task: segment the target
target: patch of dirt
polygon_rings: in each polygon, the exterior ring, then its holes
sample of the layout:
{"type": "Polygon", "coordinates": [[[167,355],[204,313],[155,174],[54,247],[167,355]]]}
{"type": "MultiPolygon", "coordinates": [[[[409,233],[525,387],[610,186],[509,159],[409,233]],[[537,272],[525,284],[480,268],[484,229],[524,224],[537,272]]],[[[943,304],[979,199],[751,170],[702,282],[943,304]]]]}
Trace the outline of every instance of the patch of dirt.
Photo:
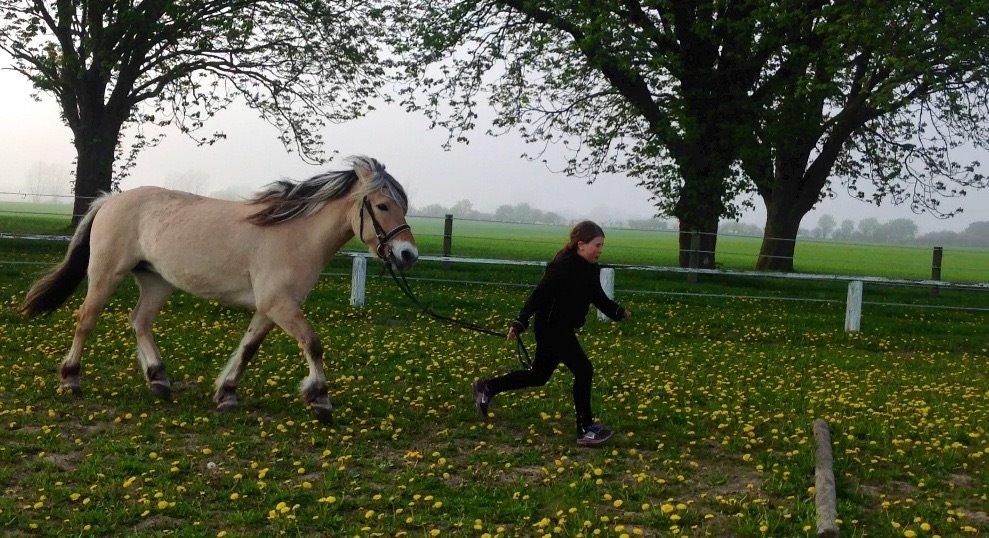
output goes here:
{"type": "Polygon", "coordinates": [[[311,483],[321,481],[324,474],[316,472],[317,473],[312,473],[306,474],[300,477],[301,481],[306,481],[311,483]]]}
{"type": "Polygon", "coordinates": [[[715,462],[707,467],[698,477],[697,485],[700,492],[706,492],[710,496],[730,496],[761,491],[762,477],[753,470],[742,464],[734,464],[730,462],[715,462]]]}
{"type": "Polygon", "coordinates": [[[967,512],[966,510],[965,514],[964,519],[974,522],[978,524],[983,525],[989,524],[989,516],[986,512],[980,511],[975,511],[967,512]]]}
{"type": "Polygon", "coordinates": [[[199,465],[202,474],[213,480],[217,480],[226,475],[226,471],[221,464],[211,460],[204,462],[199,465]]]}
{"type": "Polygon", "coordinates": [[[60,429],[68,435],[79,437],[87,437],[101,433],[112,429],[113,423],[106,421],[100,421],[89,424],[85,424],[81,421],[77,420],[70,420],[60,424],[60,429]]]}
{"type": "Polygon", "coordinates": [[[719,495],[728,496],[761,492],[763,478],[752,466],[735,457],[724,453],[719,445],[707,444],[705,452],[694,456],[705,462],[697,471],[695,485],[692,489],[694,494],[707,493],[711,498],[719,495]]]}
{"type": "Polygon", "coordinates": [[[172,382],[171,388],[173,393],[181,393],[198,387],[200,383],[193,379],[187,380],[181,380],[172,382]]]}
{"type": "Polygon", "coordinates": [[[134,530],[141,531],[151,529],[167,529],[176,528],[182,524],[182,520],[162,515],[155,515],[150,516],[134,526],[134,530]]]}
{"type": "Polygon", "coordinates": [[[868,485],[861,485],[860,488],[863,493],[867,496],[874,498],[878,498],[882,496],[882,492],[879,487],[868,485]]]}
{"type": "Polygon", "coordinates": [[[63,471],[74,471],[83,457],[80,453],[71,453],[69,454],[48,454],[43,458],[63,471]]]}
{"type": "Polygon", "coordinates": [[[531,483],[536,482],[541,483],[542,479],[546,477],[541,466],[535,465],[527,466],[513,466],[508,469],[502,469],[503,473],[497,476],[496,479],[500,484],[511,484],[518,480],[531,483]]]}
{"type": "Polygon", "coordinates": [[[953,474],[949,476],[949,482],[952,486],[956,487],[971,488],[974,484],[974,479],[968,475],[960,474],[953,474]]]}
{"type": "Polygon", "coordinates": [[[908,483],[894,480],[889,482],[890,489],[892,489],[894,494],[900,495],[913,496],[917,491],[916,487],[908,483]]]}

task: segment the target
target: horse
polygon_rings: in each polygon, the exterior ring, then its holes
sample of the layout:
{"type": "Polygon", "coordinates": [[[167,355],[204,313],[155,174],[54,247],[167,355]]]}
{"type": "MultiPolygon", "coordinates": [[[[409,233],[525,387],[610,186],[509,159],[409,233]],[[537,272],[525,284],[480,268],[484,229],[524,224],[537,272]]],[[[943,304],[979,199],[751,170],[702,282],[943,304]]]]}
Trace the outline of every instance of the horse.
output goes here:
{"type": "Polygon", "coordinates": [[[274,182],[246,201],[225,201],[157,187],[141,187],[96,198],[76,228],[63,261],[31,285],[20,311],[29,318],[54,311],[72,295],[85,275],[88,279],[86,297],[77,312],[73,342],[60,367],[61,387],[79,395],[82,347],[111,295],[129,272],[139,286],[139,299],[129,318],[136,335],[138,363],[153,395],[170,402],[171,386],[151,326],[172,292],[180,289],[197,296],[254,311],[247,330],[215,382],[213,398],[219,411],[231,411],[238,406],[236,390],[245,368],[275,324],[298,342],[310,370],[299,386],[302,397],[322,424],[333,421],[324,368],[321,342],[300,309],[331,257],[355,235],[367,245],[369,252],[403,270],[411,267],[419,257],[415,239],[405,217],[409,201],[403,188],[376,159],[355,156],[348,161],[352,169],[327,172],[297,183],[286,180],[274,182]]]}

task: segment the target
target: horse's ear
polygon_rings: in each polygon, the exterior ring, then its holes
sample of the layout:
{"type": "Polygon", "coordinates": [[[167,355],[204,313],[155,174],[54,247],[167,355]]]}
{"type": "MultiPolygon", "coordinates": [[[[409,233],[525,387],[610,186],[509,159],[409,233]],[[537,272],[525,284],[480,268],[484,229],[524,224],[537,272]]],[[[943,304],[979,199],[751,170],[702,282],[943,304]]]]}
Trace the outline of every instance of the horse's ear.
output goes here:
{"type": "Polygon", "coordinates": [[[375,160],[365,157],[360,157],[353,160],[353,168],[358,177],[362,182],[371,180],[374,176],[375,172],[375,160]]]}

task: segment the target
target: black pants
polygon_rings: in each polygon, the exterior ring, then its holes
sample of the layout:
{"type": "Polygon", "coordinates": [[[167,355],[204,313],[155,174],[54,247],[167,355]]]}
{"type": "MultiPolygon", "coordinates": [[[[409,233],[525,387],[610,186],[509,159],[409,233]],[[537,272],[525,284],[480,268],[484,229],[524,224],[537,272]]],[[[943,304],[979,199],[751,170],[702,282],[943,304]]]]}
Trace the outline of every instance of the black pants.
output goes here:
{"type": "Polygon", "coordinates": [[[567,366],[574,376],[573,397],[578,431],[581,431],[592,423],[591,390],[593,367],[580,345],[574,333],[570,330],[563,332],[553,332],[546,334],[536,331],[537,346],[532,368],[528,370],[518,370],[489,380],[485,383],[491,395],[527,387],[532,387],[545,385],[560,362],[567,366]]]}

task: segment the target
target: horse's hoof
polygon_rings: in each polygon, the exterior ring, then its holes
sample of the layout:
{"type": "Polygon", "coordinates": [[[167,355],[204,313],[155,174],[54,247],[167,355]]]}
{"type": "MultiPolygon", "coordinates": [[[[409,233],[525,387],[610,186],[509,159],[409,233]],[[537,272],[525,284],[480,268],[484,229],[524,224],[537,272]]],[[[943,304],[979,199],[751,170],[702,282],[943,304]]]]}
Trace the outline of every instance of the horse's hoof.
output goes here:
{"type": "Polygon", "coordinates": [[[172,397],[170,384],[159,382],[152,382],[148,384],[151,391],[158,399],[168,402],[172,402],[172,397]]]}
{"type": "Polygon", "coordinates": [[[318,403],[309,404],[318,421],[323,424],[328,425],[333,423],[332,410],[332,405],[327,402],[326,404],[321,403],[317,404],[318,403]]]}
{"type": "Polygon", "coordinates": [[[80,385],[78,381],[72,382],[66,382],[64,379],[61,384],[61,388],[70,392],[74,396],[79,396],[83,393],[80,385]]]}
{"type": "Polygon", "coordinates": [[[235,398],[231,399],[226,399],[217,403],[216,410],[221,413],[227,413],[235,411],[239,406],[238,401],[235,398]]]}

